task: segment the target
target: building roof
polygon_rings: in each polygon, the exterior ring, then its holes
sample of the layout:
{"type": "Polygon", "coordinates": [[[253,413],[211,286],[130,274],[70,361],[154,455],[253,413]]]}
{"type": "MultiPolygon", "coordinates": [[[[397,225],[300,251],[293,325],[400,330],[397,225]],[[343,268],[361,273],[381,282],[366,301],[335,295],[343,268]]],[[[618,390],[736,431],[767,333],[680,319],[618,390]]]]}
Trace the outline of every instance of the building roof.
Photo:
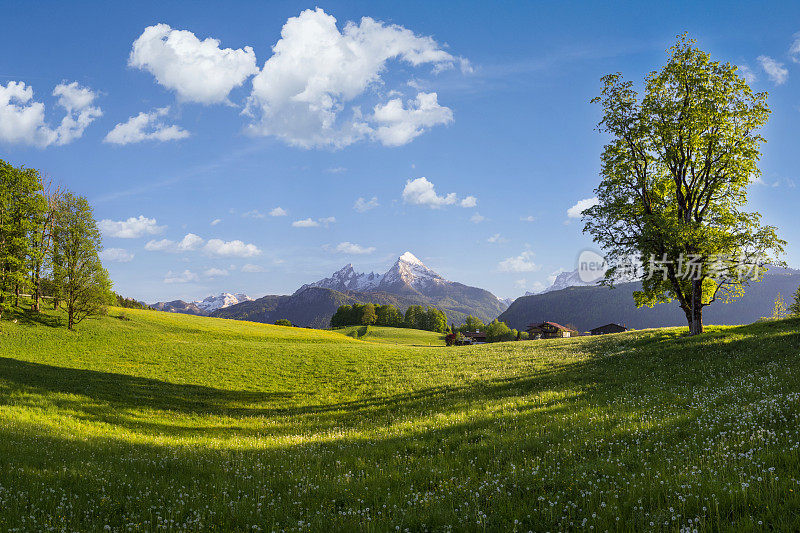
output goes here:
{"type": "Polygon", "coordinates": [[[610,326],[619,328],[627,330],[627,329],[624,325],[620,325],[616,323],[608,323],[608,324],[594,328],[593,328],[589,331],[593,331],[605,328],[607,328],[610,326]]]}
{"type": "Polygon", "coordinates": [[[484,338],[486,337],[486,333],[477,331],[475,332],[466,332],[465,331],[464,336],[471,338],[484,338]]]}
{"type": "Polygon", "coordinates": [[[572,329],[567,327],[566,327],[554,322],[547,321],[540,323],[530,324],[527,329],[539,328],[544,325],[549,325],[554,327],[557,329],[565,331],[576,331],[572,329]]]}

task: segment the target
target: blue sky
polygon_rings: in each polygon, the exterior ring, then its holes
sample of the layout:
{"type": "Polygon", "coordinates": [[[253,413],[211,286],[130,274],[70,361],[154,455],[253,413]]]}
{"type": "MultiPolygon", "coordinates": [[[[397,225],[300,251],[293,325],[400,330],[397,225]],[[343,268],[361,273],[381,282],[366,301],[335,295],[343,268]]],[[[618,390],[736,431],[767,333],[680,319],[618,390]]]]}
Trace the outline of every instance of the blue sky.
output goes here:
{"type": "Polygon", "coordinates": [[[176,3],[3,3],[4,32],[0,32],[0,158],[42,170],[53,180],[89,198],[104,231],[105,261],[118,292],[143,300],[196,299],[224,290],[259,295],[288,293],[351,262],[360,270],[386,271],[397,256],[408,249],[446,278],[485,288],[504,298],[544,287],[559,269],[572,270],[578,253],[592,244],[568,209],[592,195],[598,180],[599,156],[605,139],[594,130],[600,111],[588,101],[599,92],[601,75],[618,71],[636,81],[662,65],[676,34],[687,30],[712,57],[745,67],[755,89],[769,91],[771,111],[761,165],[764,183],[752,186],[750,203],[788,242],[786,261],[800,266],[800,229],[797,224],[800,111],[800,45],[793,51],[800,25],[798,4],[565,3],[327,2],[316,4],[282,2],[176,3]]]}

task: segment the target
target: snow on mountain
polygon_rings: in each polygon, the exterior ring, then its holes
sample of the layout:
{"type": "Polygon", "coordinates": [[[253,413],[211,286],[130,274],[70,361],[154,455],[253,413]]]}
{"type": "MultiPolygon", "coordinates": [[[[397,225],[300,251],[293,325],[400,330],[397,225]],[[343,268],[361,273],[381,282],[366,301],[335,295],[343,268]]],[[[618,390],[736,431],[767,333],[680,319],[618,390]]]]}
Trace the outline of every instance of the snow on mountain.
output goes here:
{"type": "Polygon", "coordinates": [[[398,283],[403,283],[415,289],[423,289],[433,284],[443,284],[448,282],[444,278],[426,266],[415,256],[409,252],[404,252],[398,259],[389,271],[384,275],[379,287],[386,287],[394,285],[398,283]]]}
{"type": "Polygon", "coordinates": [[[537,294],[542,294],[575,286],[596,286],[598,281],[586,282],[581,279],[577,269],[572,271],[562,272],[557,275],[552,285],[544,290],[537,292],[526,292],[524,296],[529,296],[537,294]]]}
{"type": "Polygon", "coordinates": [[[224,308],[246,301],[252,301],[253,299],[242,293],[230,294],[232,293],[221,293],[216,296],[209,296],[200,301],[191,302],[201,309],[205,312],[210,313],[219,309],[224,308]]]}
{"type": "Polygon", "coordinates": [[[295,294],[299,293],[310,287],[314,287],[327,288],[339,291],[367,291],[378,287],[382,280],[383,276],[374,272],[368,274],[355,272],[352,264],[348,264],[328,278],[324,278],[316,282],[303,285],[297,290],[295,294]]]}
{"type": "Polygon", "coordinates": [[[433,284],[448,283],[444,278],[426,266],[415,256],[409,252],[404,252],[386,274],[377,274],[373,272],[368,274],[356,272],[350,263],[329,277],[313,283],[303,285],[295,294],[299,293],[310,287],[328,288],[339,291],[355,291],[360,292],[374,290],[386,290],[398,284],[405,284],[415,289],[423,289],[433,284]]]}

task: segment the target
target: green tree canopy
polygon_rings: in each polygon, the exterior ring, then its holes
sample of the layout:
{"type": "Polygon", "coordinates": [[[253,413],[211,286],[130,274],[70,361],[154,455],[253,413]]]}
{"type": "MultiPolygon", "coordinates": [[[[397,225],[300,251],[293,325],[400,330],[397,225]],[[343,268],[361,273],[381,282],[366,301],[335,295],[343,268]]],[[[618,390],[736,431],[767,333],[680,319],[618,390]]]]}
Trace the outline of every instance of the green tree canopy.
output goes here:
{"type": "Polygon", "coordinates": [[[102,249],[101,236],[88,201],[82,197],[77,197],[70,193],[65,193],[59,203],[58,213],[55,218],[58,229],[59,248],[63,255],[63,291],[68,317],[68,328],[72,330],[86,317],[102,313],[107,303],[114,299],[111,289],[111,284],[106,271],[102,266],[98,253],[102,249]]]}
{"type": "Polygon", "coordinates": [[[766,262],[775,262],[785,243],[778,238],[775,227],[761,225],[759,213],[745,212],[748,185],[760,176],[757,165],[763,138],[758,132],[768,119],[767,93],[754,93],[732,64],[712,61],[709,55],[694,46],[694,41],[682,35],[671,49],[667,65],[647,77],[642,99],[620,73],[604,76],[601,96],[593,99],[604,108],[599,130],[612,136],[601,156],[601,182],[596,191],[598,204],[584,211],[585,230],[604,248],[609,268],[604,282],[611,284],[632,257],[646,267],[639,272],[644,287],[634,296],[639,307],[677,299],[693,334],[702,333],[702,309],[719,298],[727,299],[742,295],[749,280],[760,278],[751,268],[766,262]]]}

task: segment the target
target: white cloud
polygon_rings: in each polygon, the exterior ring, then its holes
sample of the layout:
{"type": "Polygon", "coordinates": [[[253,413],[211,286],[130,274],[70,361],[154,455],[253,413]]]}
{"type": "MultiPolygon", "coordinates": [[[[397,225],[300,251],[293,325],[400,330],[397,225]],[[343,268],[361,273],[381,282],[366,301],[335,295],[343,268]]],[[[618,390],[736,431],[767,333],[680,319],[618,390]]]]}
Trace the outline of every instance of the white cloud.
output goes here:
{"type": "Polygon", "coordinates": [[[597,197],[588,198],[580,200],[574,205],[567,210],[567,216],[570,218],[582,218],[582,212],[587,209],[596,205],[598,205],[599,201],[597,197]]]}
{"type": "Polygon", "coordinates": [[[222,220],[218,218],[213,220],[210,223],[211,226],[215,226],[222,222],[222,220]]]}
{"type": "Polygon", "coordinates": [[[791,45],[789,51],[789,56],[791,57],[792,61],[796,63],[800,63],[800,32],[794,34],[794,40],[791,45]]]}
{"type": "Polygon", "coordinates": [[[273,47],[273,54],[253,80],[253,88],[246,111],[254,120],[250,127],[251,133],[277,137],[292,145],[308,148],[318,146],[341,148],[365,138],[375,138],[386,144],[404,144],[428,127],[453,119],[450,110],[437,104],[435,93],[417,95],[415,102],[405,109],[401,101],[375,106],[375,114],[365,118],[354,101],[365,94],[370,86],[381,86],[384,82],[382,77],[390,60],[398,60],[413,67],[429,64],[436,70],[447,69],[456,63],[467,64],[445,51],[432,38],[415,35],[412,31],[397,25],[388,25],[364,16],[359,23],[347,22],[340,33],[334,17],[317,8],[288,19],[281,31],[281,38],[273,47]],[[387,129],[378,134],[370,122],[387,129]]]}
{"type": "Polygon", "coordinates": [[[342,173],[347,171],[347,168],[343,167],[333,167],[327,169],[326,172],[335,174],[342,173]]]}
{"type": "Polygon", "coordinates": [[[202,250],[209,254],[218,256],[239,257],[252,257],[262,254],[261,250],[253,244],[247,244],[239,240],[228,241],[224,241],[220,239],[210,239],[202,250]]]}
{"type": "Polygon", "coordinates": [[[527,285],[527,279],[523,278],[515,281],[515,287],[520,289],[524,289],[527,285]]]}
{"type": "Polygon", "coordinates": [[[256,209],[253,209],[253,210],[246,212],[242,214],[242,217],[249,218],[265,218],[266,215],[260,212],[256,209]]]}
{"type": "Polygon", "coordinates": [[[534,216],[530,215],[529,216],[523,217],[520,218],[521,221],[529,222],[533,222],[537,220],[536,219],[534,216]]]}
{"type": "Polygon", "coordinates": [[[281,207],[275,207],[269,212],[270,216],[274,217],[287,216],[289,212],[281,207]]]}
{"type": "Polygon", "coordinates": [[[254,273],[265,272],[266,270],[261,266],[249,263],[242,266],[241,271],[245,273],[254,273]]]}
{"type": "Polygon", "coordinates": [[[331,217],[320,218],[319,221],[321,224],[327,228],[329,225],[335,223],[336,221],[335,217],[331,216],[331,217]]]}
{"type": "Polygon", "coordinates": [[[154,240],[149,241],[145,246],[145,249],[149,251],[162,251],[174,253],[199,250],[205,240],[193,233],[187,233],[181,241],[177,242],[168,239],[154,240]]]}
{"type": "Polygon", "coordinates": [[[438,105],[437,93],[424,93],[420,92],[413,101],[408,101],[408,107],[404,107],[402,100],[398,98],[393,99],[383,105],[379,104],[375,106],[372,118],[377,125],[374,135],[384,146],[398,146],[406,144],[423,133],[432,126],[447,124],[453,121],[452,109],[438,105]]]}
{"type": "Polygon", "coordinates": [[[187,233],[181,241],[177,243],[177,247],[178,251],[193,251],[199,249],[203,244],[204,240],[197,235],[192,233],[187,233]]]}
{"type": "Polygon", "coordinates": [[[82,136],[84,131],[94,120],[102,115],[101,109],[92,105],[97,95],[90,88],[82,87],[76,82],[58,84],[52,94],[57,97],[57,104],[67,112],[57,127],[53,128],[45,122],[45,104],[33,100],[33,89],[22,82],[10,81],[4,86],[0,84],[0,142],[17,143],[45,147],[53,144],[64,145],[82,136]]]}
{"type": "Polygon", "coordinates": [[[176,125],[166,125],[162,119],[169,111],[169,107],[163,107],[147,113],[141,112],[137,115],[129,118],[126,122],[118,123],[106,136],[103,142],[112,144],[125,145],[149,140],[162,141],[180,140],[190,136],[189,132],[176,125]]]}
{"type": "Polygon", "coordinates": [[[336,246],[333,250],[336,253],[351,255],[363,255],[370,254],[374,252],[376,248],[374,247],[365,247],[354,243],[348,242],[342,242],[336,246]]]}
{"type": "Polygon", "coordinates": [[[456,193],[450,193],[444,196],[440,196],[436,192],[433,184],[424,177],[421,177],[416,179],[407,181],[402,194],[404,202],[416,205],[421,205],[433,208],[439,208],[446,205],[451,205],[457,203],[457,198],[456,193]]]}
{"type": "Polygon", "coordinates": [[[204,271],[203,274],[205,277],[212,278],[228,276],[229,272],[225,269],[213,268],[213,267],[204,271]]]}
{"type": "Polygon", "coordinates": [[[137,217],[131,217],[126,220],[120,221],[115,221],[108,219],[102,219],[98,225],[103,235],[107,237],[130,238],[138,238],[147,235],[154,235],[163,232],[167,226],[158,226],[155,218],[148,218],[141,215],[137,217]]]}
{"type": "Polygon", "coordinates": [[[379,206],[377,197],[372,197],[369,201],[362,197],[359,197],[356,201],[353,207],[355,210],[362,213],[375,208],[379,206]]]}
{"type": "Polygon", "coordinates": [[[486,242],[493,243],[501,243],[508,242],[506,238],[502,237],[500,233],[496,233],[488,238],[486,242]]]}
{"type": "Polygon", "coordinates": [[[463,199],[462,199],[460,203],[461,207],[468,208],[476,207],[477,205],[477,198],[473,196],[468,196],[463,199]]]}
{"type": "Polygon", "coordinates": [[[124,249],[120,248],[109,248],[104,250],[99,253],[99,257],[104,261],[113,262],[118,262],[122,263],[129,262],[134,258],[134,254],[124,249]]]}
{"type": "Polygon", "coordinates": [[[480,223],[486,220],[486,217],[483,216],[476,212],[470,217],[470,221],[476,224],[480,223]]]}
{"type": "Polygon", "coordinates": [[[308,219],[297,220],[291,223],[293,227],[300,227],[304,228],[311,227],[317,227],[321,224],[311,218],[306,218],[308,219]]]}
{"type": "Polygon", "coordinates": [[[742,76],[747,83],[753,83],[757,81],[758,77],[754,71],[746,64],[742,64],[737,66],[738,75],[742,76]]]}
{"type": "Polygon", "coordinates": [[[198,275],[187,269],[180,273],[173,273],[170,269],[167,273],[163,281],[163,282],[168,284],[179,283],[185,283],[197,281],[199,280],[198,275]]]}
{"type": "Polygon", "coordinates": [[[175,246],[175,242],[171,240],[167,239],[162,239],[160,240],[154,240],[148,241],[145,245],[145,250],[150,251],[173,251],[175,246]]]}
{"type": "Polygon", "coordinates": [[[772,82],[778,85],[785,83],[788,77],[788,69],[785,68],[783,64],[768,56],[762,55],[757,58],[757,60],[772,82]]]}
{"type": "Polygon", "coordinates": [[[145,70],[153,74],[159,84],[176,92],[179,100],[207,104],[222,103],[227,101],[228,94],[236,87],[241,86],[249,77],[258,72],[255,53],[251,47],[247,46],[242,49],[220,48],[220,41],[209,37],[201,41],[192,32],[184,30],[175,30],[165,24],[157,24],[146,28],[133,44],[129,59],[130,66],[145,70]]]}
{"type": "Polygon", "coordinates": [[[498,269],[502,272],[532,272],[542,268],[533,262],[534,253],[530,251],[524,251],[519,256],[506,258],[498,264],[498,269]]]}

